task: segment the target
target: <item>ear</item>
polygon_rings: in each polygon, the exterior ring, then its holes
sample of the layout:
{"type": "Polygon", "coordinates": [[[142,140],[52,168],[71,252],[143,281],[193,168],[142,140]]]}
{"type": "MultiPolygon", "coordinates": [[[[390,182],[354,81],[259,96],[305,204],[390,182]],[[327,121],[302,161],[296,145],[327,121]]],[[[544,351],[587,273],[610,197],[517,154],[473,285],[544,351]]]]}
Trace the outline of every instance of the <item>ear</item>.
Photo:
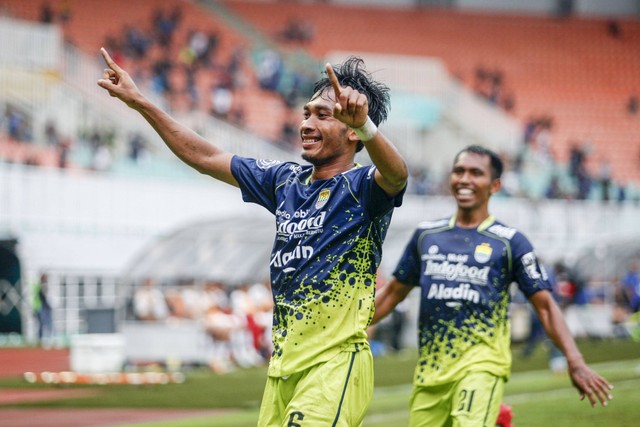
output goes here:
{"type": "Polygon", "coordinates": [[[347,136],[349,141],[352,142],[357,143],[360,141],[359,138],[353,130],[349,126],[347,132],[348,132],[347,136]]]}
{"type": "Polygon", "coordinates": [[[492,195],[498,192],[501,188],[501,181],[499,178],[493,180],[490,187],[490,192],[492,195]]]}

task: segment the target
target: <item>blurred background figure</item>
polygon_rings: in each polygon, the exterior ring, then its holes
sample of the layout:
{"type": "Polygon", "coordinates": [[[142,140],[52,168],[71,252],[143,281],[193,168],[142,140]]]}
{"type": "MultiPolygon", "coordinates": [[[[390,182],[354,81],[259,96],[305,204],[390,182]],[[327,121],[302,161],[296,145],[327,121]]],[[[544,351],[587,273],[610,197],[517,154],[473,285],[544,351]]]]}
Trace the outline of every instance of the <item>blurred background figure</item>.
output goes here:
{"type": "Polygon", "coordinates": [[[622,280],[630,305],[630,309],[633,313],[640,311],[640,260],[634,258],[630,263],[627,271],[622,280]]]}
{"type": "Polygon", "coordinates": [[[167,319],[169,314],[168,306],[163,293],[156,287],[153,279],[147,277],[142,285],[135,290],[133,301],[133,305],[134,315],[137,320],[148,321],[163,321],[167,319]]]}
{"type": "Polygon", "coordinates": [[[39,279],[34,283],[33,292],[33,311],[38,324],[38,343],[44,347],[50,347],[53,334],[53,324],[52,309],[48,295],[48,277],[46,273],[41,273],[39,279]]]}
{"type": "MultiPolygon", "coordinates": [[[[243,324],[241,319],[230,311],[225,299],[218,298],[212,299],[203,320],[205,329],[211,338],[212,342],[209,353],[209,366],[215,373],[222,374],[232,371],[236,367],[232,353],[232,335],[242,328],[243,324]]],[[[212,288],[216,286],[212,284],[212,288]]]]}

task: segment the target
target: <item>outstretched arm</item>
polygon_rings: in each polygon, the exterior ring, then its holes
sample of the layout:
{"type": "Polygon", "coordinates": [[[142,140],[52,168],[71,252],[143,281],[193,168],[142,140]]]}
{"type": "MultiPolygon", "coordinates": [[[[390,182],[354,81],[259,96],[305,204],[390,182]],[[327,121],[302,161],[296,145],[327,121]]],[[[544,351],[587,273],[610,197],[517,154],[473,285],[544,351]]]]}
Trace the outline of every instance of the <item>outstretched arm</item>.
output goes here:
{"type": "MultiPolygon", "coordinates": [[[[406,163],[395,147],[380,131],[376,130],[369,140],[363,142],[372,161],[376,167],[375,178],[379,186],[384,190],[387,195],[392,197],[400,193],[406,185],[408,174],[408,169],[406,163]]],[[[326,64],[326,70],[330,81],[334,90],[336,101],[334,116],[353,129],[362,128],[367,123],[368,115],[368,102],[365,95],[352,88],[341,86],[330,64],[326,64]]]]}
{"type": "Polygon", "coordinates": [[[587,396],[592,406],[595,406],[598,399],[603,406],[607,406],[607,401],[612,398],[610,391],[613,387],[608,381],[600,376],[587,365],[574,340],[567,326],[562,313],[559,307],[554,300],[550,292],[546,291],[538,291],[530,299],[548,336],[564,354],[567,358],[569,373],[573,385],[578,389],[581,399],[587,396]]]}
{"type": "Polygon", "coordinates": [[[385,317],[402,301],[403,301],[413,288],[400,282],[396,278],[392,278],[384,287],[376,291],[375,308],[375,312],[371,324],[373,325],[385,317]]]}
{"type": "Polygon", "coordinates": [[[101,53],[108,67],[104,70],[102,79],[98,80],[98,85],[108,91],[111,96],[116,97],[141,114],[154,129],[171,150],[175,154],[184,162],[200,172],[232,185],[239,186],[231,172],[231,162],[232,154],[221,149],[210,143],[190,129],[178,122],[146,98],[140,91],[128,73],[115,63],[105,49],[101,48],[101,53]]]}

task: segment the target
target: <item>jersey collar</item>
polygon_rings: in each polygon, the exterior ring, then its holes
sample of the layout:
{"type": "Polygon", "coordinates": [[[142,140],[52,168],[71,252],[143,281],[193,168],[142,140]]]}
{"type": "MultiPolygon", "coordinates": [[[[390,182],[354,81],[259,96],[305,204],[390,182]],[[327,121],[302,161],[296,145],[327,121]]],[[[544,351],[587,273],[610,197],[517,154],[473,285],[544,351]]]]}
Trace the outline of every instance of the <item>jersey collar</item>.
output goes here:
{"type": "MultiPolygon", "coordinates": [[[[495,216],[493,215],[489,215],[486,219],[482,221],[480,225],[477,228],[478,231],[483,231],[485,230],[495,222],[495,216]]],[[[456,213],[451,216],[449,223],[449,228],[453,228],[456,226],[457,214],[458,213],[456,213]]]]}
{"type": "MultiPolygon", "coordinates": [[[[312,183],[311,178],[313,173],[313,169],[311,169],[311,172],[304,182],[305,185],[309,185],[312,183]]],[[[361,167],[362,165],[356,162],[352,168],[349,171],[352,170],[356,169],[361,167]]],[[[341,174],[348,172],[348,171],[344,171],[346,172],[342,172],[341,174]]]]}

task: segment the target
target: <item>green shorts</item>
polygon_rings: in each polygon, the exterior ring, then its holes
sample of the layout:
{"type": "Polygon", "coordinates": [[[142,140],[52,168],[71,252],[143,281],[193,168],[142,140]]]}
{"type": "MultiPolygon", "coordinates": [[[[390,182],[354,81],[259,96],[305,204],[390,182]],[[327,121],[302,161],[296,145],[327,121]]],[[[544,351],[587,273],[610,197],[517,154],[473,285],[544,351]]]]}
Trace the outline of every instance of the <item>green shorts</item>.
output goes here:
{"type": "Polygon", "coordinates": [[[260,410],[258,427],[312,427],[333,426],[354,427],[361,426],[373,394],[373,360],[371,352],[367,344],[356,344],[353,350],[341,352],[329,361],[316,365],[302,372],[285,377],[268,377],[260,410]]]}
{"type": "Polygon", "coordinates": [[[452,427],[495,427],[498,414],[504,391],[504,379],[485,372],[471,372],[459,381],[431,387],[414,386],[410,403],[410,419],[409,426],[414,427],[431,427],[435,426],[452,427]]]}

